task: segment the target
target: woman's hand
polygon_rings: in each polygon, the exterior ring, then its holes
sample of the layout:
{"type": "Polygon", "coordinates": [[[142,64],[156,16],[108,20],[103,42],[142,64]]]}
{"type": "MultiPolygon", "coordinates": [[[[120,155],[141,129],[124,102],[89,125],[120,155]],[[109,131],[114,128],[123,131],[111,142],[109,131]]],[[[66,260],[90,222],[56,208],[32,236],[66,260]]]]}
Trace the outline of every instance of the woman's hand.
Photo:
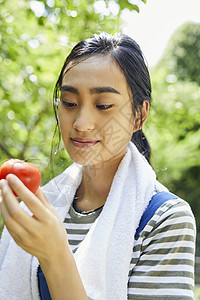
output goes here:
{"type": "Polygon", "coordinates": [[[58,258],[62,253],[71,252],[67,239],[66,231],[61,221],[57,215],[53,207],[48,202],[40,188],[37,191],[35,195],[13,174],[9,174],[5,180],[0,180],[1,196],[0,207],[4,222],[8,230],[17,244],[26,251],[32,255],[37,257],[39,261],[46,263],[58,258]],[[12,190],[15,192],[31,211],[33,215],[29,215],[21,208],[17,199],[13,194],[12,190]]]}
{"type": "Polygon", "coordinates": [[[67,233],[61,221],[57,215],[53,207],[49,204],[40,188],[38,190],[35,195],[13,174],[9,174],[5,179],[0,180],[0,188],[1,192],[0,199],[0,207],[4,222],[8,230],[17,244],[26,251],[32,255],[37,257],[45,275],[52,299],[57,300],[67,299],[72,300],[87,300],[88,298],[86,294],[69,245],[67,239],[67,233]],[[17,199],[13,194],[12,190],[16,193],[34,215],[30,216],[21,208],[17,199]]]}

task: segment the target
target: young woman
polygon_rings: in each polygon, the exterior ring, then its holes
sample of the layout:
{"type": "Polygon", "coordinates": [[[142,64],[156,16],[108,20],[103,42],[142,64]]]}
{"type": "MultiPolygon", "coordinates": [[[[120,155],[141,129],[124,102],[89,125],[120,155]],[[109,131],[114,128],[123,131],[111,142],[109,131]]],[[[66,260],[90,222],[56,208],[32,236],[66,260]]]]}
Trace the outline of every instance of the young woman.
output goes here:
{"type": "Polygon", "coordinates": [[[188,204],[183,200],[170,193],[156,180],[156,176],[150,164],[150,147],[142,131],[143,126],[147,118],[151,96],[151,85],[148,71],[141,50],[135,41],[124,35],[111,36],[105,33],[101,33],[79,43],[74,47],[65,62],[56,85],[54,101],[56,116],[66,150],[74,163],[61,174],[52,180],[34,195],[22,183],[18,178],[11,174],[5,180],[1,180],[1,211],[6,227],[3,233],[0,248],[0,295],[3,300],[15,300],[44,299],[65,300],[103,299],[107,300],[144,299],[193,299],[194,274],[195,226],[194,217],[188,204]],[[20,205],[11,190],[17,193],[22,201],[20,205]]]}

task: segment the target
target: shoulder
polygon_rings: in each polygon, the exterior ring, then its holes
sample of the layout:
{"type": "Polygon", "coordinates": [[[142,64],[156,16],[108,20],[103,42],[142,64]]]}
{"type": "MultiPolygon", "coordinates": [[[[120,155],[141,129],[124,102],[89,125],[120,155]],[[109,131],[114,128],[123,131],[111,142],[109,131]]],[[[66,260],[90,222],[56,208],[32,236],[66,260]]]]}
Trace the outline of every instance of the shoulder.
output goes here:
{"type": "Polygon", "coordinates": [[[140,238],[147,245],[147,241],[152,243],[152,240],[159,240],[159,242],[163,241],[164,243],[168,238],[171,242],[174,236],[175,241],[180,239],[190,241],[193,243],[195,242],[196,232],[196,228],[195,219],[191,209],[188,203],[180,198],[176,199],[172,199],[167,201],[159,207],[153,216],[146,225],[140,234],[140,238]]]}
{"type": "Polygon", "coordinates": [[[177,199],[172,199],[167,201],[159,207],[153,216],[147,224],[147,226],[146,230],[153,229],[154,229],[159,226],[163,223],[167,222],[171,224],[171,225],[180,223],[183,225],[189,223],[195,230],[195,221],[193,213],[188,203],[184,200],[180,198],[175,198],[177,199]]]}

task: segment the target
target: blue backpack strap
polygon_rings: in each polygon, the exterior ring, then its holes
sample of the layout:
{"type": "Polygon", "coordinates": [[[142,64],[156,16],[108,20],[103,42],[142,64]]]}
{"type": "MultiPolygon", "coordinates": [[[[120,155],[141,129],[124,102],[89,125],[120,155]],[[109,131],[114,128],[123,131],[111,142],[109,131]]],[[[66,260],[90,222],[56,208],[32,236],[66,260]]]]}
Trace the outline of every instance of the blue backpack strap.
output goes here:
{"type": "Polygon", "coordinates": [[[41,300],[52,300],[52,298],[51,298],[47,283],[44,275],[40,266],[38,268],[37,274],[38,278],[38,282],[39,292],[41,300]]]}
{"type": "Polygon", "coordinates": [[[135,238],[137,237],[149,221],[153,216],[157,209],[164,203],[169,200],[178,198],[177,196],[169,192],[162,191],[154,195],[151,199],[148,206],[142,216],[140,220],[140,222],[135,234],[135,238]]]}

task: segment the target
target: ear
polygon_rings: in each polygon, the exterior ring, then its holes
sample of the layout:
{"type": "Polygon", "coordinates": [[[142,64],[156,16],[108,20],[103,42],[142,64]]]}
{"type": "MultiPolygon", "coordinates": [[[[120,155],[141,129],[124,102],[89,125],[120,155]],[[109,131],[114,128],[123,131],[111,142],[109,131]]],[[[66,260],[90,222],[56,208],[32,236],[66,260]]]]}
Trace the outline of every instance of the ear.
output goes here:
{"type": "Polygon", "coordinates": [[[150,105],[148,101],[144,100],[143,103],[143,107],[142,105],[141,111],[142,117],[139,112],[138,114],[137,112],[137,115],[135,121],[134,131],[136,131],[141,130],[145,123],[147,119],[150,105]]]}

